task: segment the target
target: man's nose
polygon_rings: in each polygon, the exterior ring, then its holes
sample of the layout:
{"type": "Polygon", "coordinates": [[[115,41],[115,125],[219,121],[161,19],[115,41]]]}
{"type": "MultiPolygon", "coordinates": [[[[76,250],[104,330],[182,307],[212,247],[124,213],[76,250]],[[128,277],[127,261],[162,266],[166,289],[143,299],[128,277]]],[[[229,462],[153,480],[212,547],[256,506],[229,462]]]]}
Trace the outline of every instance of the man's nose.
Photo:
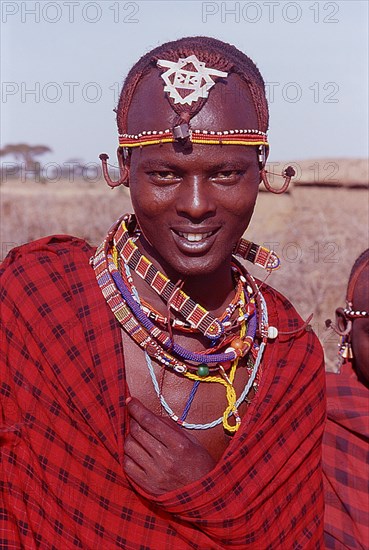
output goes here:
{"type": "Polygon", "coordinates": [[[188,217],[193,220],[200,220],[213,216],[216,210],[216,205],[210,185],[201,175],[197,176],[189,176],[185,178],[180,187],[179,193],[176,206],[177,212],[188,217]]]}

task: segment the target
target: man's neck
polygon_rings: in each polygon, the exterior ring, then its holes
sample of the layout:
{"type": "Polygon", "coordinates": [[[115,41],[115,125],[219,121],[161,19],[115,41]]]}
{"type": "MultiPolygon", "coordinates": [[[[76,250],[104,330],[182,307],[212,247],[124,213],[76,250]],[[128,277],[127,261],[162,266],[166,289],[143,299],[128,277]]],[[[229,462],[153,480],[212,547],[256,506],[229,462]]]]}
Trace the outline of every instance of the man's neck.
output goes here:
{"type": "MultiPolygon", "coordinates": [[[[232,299],[234,295],[235,285],[231,267],[231,257],[225,261],[214,272],[189,277],[174,271],[167,264],[144,239],[140,239],[139,248],[144,255],[153,263],[155,267],[171,280],[175,284],[181,281],[183,291],[194,300],[216,316],[220,315],[232,299]]],[[[143,292],[143,297],[153,305],[158,303],[157,296],[154,290],[150,289],[149,285],[143,281],[139,282],[139,277],[135,277],[135,282],[138,289],[139,293],[143,292]]]]}

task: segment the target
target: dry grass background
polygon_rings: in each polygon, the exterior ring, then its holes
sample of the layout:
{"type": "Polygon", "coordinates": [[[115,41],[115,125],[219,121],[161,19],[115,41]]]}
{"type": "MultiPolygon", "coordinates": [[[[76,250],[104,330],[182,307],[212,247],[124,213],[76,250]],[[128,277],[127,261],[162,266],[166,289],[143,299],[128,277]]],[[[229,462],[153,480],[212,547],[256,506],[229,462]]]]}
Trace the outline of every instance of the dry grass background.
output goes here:
{"type": "MultiPolygon", "coordinates": [[[[335,307],[344,304],[345,289],[350,269],[357,256],[368,246],[368,230],[369,214],[367,189],[294,186],[290,193],[282,196],[260,193],[252,222],[245,237],[260,244],[272,243],[282,262],[281,269],[270,277],[268,282],[287,296],[294,304],[304,319],[314,312],[312,324],[325,349],[327,369],[334,370],[337,345],[337,337],[325,328],[324,320],[329,317],[333,319],[335,307]]],[[[14,246],[49,234],[66,233],[81,237],[96,245],[105,235],[112,222],[123,213],[131,211],[129,195],[125,187],[110,191],[102,181],[95,183],[83,181],[62,181],[47,184],[9,180],[1,185],[1,259],[14,246]]],[[[262,278],[266,273],[254,267],[251,272],[262,278]]]]}

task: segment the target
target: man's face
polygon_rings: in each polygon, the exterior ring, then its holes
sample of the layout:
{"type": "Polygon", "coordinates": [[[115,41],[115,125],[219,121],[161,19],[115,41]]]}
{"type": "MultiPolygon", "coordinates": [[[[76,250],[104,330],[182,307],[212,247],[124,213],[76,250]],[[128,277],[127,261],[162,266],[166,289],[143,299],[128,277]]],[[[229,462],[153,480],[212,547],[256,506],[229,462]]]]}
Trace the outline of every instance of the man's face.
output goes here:
{"type": "MultiPolygon", "coordinates": [[[[143,234],[152,246],[147,250],[170,276],[185,277],[211,274],[222,268],[228,268],[233,246],[243,234],[251,219],[257,195],[260,180],[256,148],[243,146],[195,145],[190,148],[177,144],[152,145],[133,150],[130,162],[130,186],[132,203],[143,234]]],[[[231,75],[226,85],[218,84],[210,93],[210,97],[201,111],[190,120],[192,129],[212,130],[243,129],[257,128],[257,116],[247,87],[237,76],[231,75]]],[[[138,88],[128,116],[128,133],[137,133],[143,130],[162,130],[172,127],[176,116],[163,94],[163,84],[158,72],[153,70],[138,88]]]]}
{"type": "MultiPolygon", "coordinates": [[[[369,388],[369,318],[358,318],[353,320],[353,323],[351,335],[355,369],[360,380],[369,388]]],[[[369,286],[368,288],[369,266],[360,275],[355,288],[353,298],[353,310],[368,311],[369,309],[369,286]]]]}

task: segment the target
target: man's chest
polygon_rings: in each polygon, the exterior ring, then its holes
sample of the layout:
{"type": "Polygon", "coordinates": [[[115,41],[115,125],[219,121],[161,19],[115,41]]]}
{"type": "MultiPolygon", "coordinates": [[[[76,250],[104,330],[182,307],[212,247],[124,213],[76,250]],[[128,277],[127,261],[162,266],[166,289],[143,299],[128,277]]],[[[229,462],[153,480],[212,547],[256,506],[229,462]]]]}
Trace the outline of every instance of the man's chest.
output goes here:
{"type": "MultiPolygon", "coordinates": [[[[230,442],[232,436],[223,429],[223,416],[230,403],[241,396],[249,379],[249,373],[245,365],[240,365],[237,369],[234,382],[234,396],[230,395],[230,390],[225,382],[191,380],[160,365],[149,357],[130,338],[127,334],[122,333],[124,354],[125,372],[130,395],[137,398],[149,409],[159,417],[165,417],[174,416],[178,418],[178,425],[183,424],[192,427],[188,431],[207,449],[214,459],[219,460],[230,442]]],[[[241,418],[247,413],[246,399],[238,408],[241,418]]],[[[229,424],[236,424],[233,415],[229,420],[229,424]]],[[[187,344],[195,348],[197,343],[187,341],[187,344]]],[[[251,399],[254,393],[252,388],[247,397],[251,399]]],[[[213,378],[221,380],[219,376],[213,378]]]]}

